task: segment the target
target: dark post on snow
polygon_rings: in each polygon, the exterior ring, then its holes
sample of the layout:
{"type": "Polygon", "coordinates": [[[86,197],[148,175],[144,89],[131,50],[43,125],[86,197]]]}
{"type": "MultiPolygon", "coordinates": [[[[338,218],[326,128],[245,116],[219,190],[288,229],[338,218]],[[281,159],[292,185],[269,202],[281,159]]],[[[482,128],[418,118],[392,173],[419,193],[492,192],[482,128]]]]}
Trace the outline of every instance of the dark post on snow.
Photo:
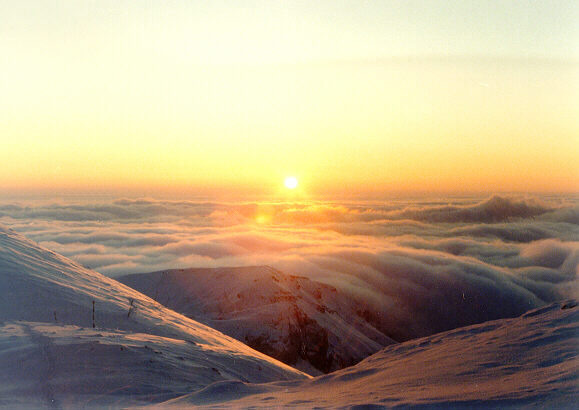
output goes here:
{"type": "Polygon", "coordinates": [[[92,304],[92,326],[93,328],[97,327],[95,325],[95,302],[93,299],[92,304]]]}

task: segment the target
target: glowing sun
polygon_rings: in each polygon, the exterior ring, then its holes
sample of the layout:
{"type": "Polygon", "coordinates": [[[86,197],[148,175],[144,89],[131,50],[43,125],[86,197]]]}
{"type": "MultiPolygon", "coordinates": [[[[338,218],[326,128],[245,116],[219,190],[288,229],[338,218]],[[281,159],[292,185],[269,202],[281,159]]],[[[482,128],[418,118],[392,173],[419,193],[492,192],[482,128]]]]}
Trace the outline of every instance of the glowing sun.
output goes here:
{"type": "Polygon", "coordinates": [[[296,177],[290,176],[285,179],[284,184],[288,189],[295,189],[298,185],[298,181],[296,177]]]}

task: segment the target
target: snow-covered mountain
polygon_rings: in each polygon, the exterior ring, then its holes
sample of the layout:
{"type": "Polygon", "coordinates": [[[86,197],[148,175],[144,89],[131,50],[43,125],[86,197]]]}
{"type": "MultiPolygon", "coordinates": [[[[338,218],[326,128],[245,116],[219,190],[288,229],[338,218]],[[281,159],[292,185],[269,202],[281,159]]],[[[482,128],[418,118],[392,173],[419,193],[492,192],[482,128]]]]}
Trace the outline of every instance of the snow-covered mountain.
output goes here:
{"type": "MultiPolygon", "coordinates": [[[[354,366],[314,378],[289,367],[213,329],[166,308],[148,297],[37,245],[11,230],[0,226],[0,408],[116,408],[147,405],[178,408],[201,406],[228,408],[314,407],[327,408],[362,406],[366,408],[385,407],[508,407],[575,408],[579,398],[579,308],[575,301],[556,303],[530,311],[520,317],[483,323],[388,346],[354,366]]],[[[258,300],[272,291],[257,292],[259,286],[238,289],[229,301],[233,306],[245,297],[258,300]]],[[[315,301],[326,310],[330,309],[333,291],[328,286],[315,301]]],[[[275,270],[262,270],[260,274],[272,275],[282,282],[275,270]]],[[[222,292],[227,285],[205,291],[222,292]]],[[[301,289],[310,285],[295,278],[301,289]]],[[[247,316],[260,313],[249,308],[247,316]]],[[[301,299],[308,299],[309,291],[301,299]]]]}
{"type": "Polygon", "coordinates": [[[579,398],[579,308],[574,300],[535,309],[515,319],[503,319],[453,330],[387,347],[353,367],[304,381],[299,380],[264,384],[250,384],[237,381],[219,382],[185,396],[168,401],[159,407],[187,408],[192,405],[225,408],[270,408],[274,407],[333,408],[389,408],[393,407],[432,408],[576,408],[579,398]]]}
{"type": "Polygon", "coordinates": [[[0,226],[0,405],[7,408],[22,407],[40,408],[45,407],[121,406],[156,402],[205,387],[215,381],[234,380],[249,382],[302,379],[310,377],[215,330],[168,309],[157,302],[114,280],[82,267],[70,260],[40,246],[7,228],[0,226]]]}
{"type": "Polygon", "coordinates": [[[312,374],[337,370],[354,364],[395,341],[375,328],[368,319],[368,312],[355,302],[344,297],[332,286],[301,276],[290,275],[268,266],[207,269],[181,269],[129,275],[117,279],[129,286],[140,291],[172,309],[221,331],[272,357],[312,374]]]}

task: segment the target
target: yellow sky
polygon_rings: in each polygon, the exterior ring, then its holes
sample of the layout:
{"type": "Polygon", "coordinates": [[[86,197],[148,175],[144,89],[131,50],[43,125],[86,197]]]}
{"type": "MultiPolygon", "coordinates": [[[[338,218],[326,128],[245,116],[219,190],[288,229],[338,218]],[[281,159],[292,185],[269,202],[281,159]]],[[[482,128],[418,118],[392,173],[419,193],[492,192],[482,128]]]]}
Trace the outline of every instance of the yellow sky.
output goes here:
{"type": "Polygon", "coordinates": [[[302,1],[274,7],[261,3],[248,7],[190,6],[186,1],[159,2],[145,7],[123,2],[70,4],[39,1],[25,7],[3,1],[0,34],[2,77],[0,84],[0,185],[9,190],[118,189],[253,193],[276,193],[286,176],[295,174],[300,180],[300,189],[310,195],[370,191],[577,191],[579,171],[579,88],[577,73],[577,30],[572,23],[578,10],[570,1],[555,9],[550,2],[506,6],[490,12],[474,3],[441,2],[418,13],[395,2],[354,8],[352,2],[328,2],[314,9],[302,1]],[[450,16],[439,9],[452,5],[450,16]],[[518,16],[524,24],[513,24],[518,16]]]}

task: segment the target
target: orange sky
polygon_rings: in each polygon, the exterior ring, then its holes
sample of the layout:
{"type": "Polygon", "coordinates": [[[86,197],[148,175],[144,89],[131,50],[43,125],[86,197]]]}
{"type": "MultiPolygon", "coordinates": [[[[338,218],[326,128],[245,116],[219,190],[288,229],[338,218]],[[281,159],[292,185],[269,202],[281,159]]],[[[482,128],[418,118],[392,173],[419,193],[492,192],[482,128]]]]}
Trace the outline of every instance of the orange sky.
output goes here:
{"type": "Polygon", "coordinates": [[[574,191],[578,190],[579,124],[577,42],[573,3],[561,2],[556,9],[550,2],[508,4],[491,11],[467,0],[452,9],[450,18],[431,5],[417,13],[395,2],[361,7],[352,13],[353,2],[328,2],[314,7],[291,2],[286,8],[257,2],[254,7],[192,6],[180,1],[140,7],[129,2],[103,2],[101,6],[73,4],[54,9],[39,1],[36,8],[8,4],[2,18],[7,23],[0,30],[1,63],[5,80],[0,83],[0,164],[0,185],[6,190],[104,190],[279,195],[285,176],[294,175],[300,180],[300,195],[308,196],[388,191],[574,191]],[[514,25],[509,16],[519,16],[524,23],[514,25]]]}

